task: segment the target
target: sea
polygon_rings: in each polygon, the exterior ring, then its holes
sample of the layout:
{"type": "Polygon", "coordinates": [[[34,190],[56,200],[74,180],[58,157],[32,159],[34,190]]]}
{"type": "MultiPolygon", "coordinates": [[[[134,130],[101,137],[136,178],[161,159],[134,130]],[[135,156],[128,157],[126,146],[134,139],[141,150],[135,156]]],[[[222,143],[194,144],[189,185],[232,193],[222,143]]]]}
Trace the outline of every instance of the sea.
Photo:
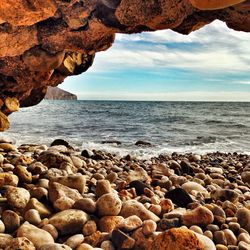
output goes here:
{"type": "Polygon", "coordinates": [[[201,154],[212,152],[236,152],[250,154],[250,103],[226,102],[176,102],[110,101],[79,101],[45,100],[36,106],[22,109],[10,116],[11,124],[10,130],[0,134],[0,138],[5,137],[9,138],[17,144],[44,144],[49,145],[55,139],[63,139],[80,149],[94,149],[114,153],[121,156],[130,154],[139,158],[148,158],[162,154],[181,153],[191,152],[201,154]],[[139,140],[151,143],[151,146],[138,147],[134,144],[139,140]],[[118,140],[120,146],[113,142],[118,140]]]}

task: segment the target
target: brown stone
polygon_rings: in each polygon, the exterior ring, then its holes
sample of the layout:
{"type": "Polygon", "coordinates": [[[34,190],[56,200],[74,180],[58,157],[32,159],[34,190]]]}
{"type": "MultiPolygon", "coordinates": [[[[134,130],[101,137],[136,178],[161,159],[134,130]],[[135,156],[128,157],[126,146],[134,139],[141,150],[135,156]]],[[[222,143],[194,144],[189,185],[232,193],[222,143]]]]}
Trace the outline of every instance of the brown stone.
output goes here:
{"type": "Polygon", "coordinates": [[[156,250],[154,249],[161,250],[173,250],[171,249],[180,250],[188,250],[192,249],[199,250],[205,250],[203,246],[195,234],[195,233],[190,230],[183,228],[174,228],[162,233],[155,237],[155,238],[151,246],[148,247],[148,250],[156,250]]]}

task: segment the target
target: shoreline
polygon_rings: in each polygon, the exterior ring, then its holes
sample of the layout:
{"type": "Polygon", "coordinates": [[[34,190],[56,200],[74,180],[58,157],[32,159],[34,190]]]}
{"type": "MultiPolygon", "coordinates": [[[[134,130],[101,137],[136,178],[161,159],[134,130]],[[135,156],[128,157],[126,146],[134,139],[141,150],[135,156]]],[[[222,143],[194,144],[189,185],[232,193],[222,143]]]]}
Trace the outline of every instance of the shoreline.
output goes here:
{"type": "Polygon", "coordinates": [[[75,249],[79,250],[90,249],[143,249],[147,250],[158,249],[196,249],[220,250],[227,249],[250,250],[250,155],[235,153],[224,153],[216,152],[203,155],[189,153],[185,154],[174,153],[170,155],[162,155],[145,160],[133,158],[129,155],[121,158],[111,154],[100,151],[76,150],[65,141],[61,140],[55,140],[50,148],[44,145],[24,145],[17,147],[7,142],[0,142],[0,177],[1,193],[0,248],[7,249],[17,249],[23,244],[29,249],[75,249]]]}

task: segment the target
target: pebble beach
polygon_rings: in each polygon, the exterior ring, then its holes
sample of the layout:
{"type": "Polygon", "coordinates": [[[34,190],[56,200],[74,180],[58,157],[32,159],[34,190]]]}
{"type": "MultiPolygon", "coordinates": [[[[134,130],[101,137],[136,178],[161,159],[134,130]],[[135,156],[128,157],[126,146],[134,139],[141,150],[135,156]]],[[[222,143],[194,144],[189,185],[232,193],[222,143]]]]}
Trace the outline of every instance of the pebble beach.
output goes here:
{"type": "Polygon", "coordinates": [[[250,156],[246,154],[232,153],[214,153],[203,155],[174,153],[152,158],[148,160],[137,159],[129,155],[122,157],[100,151],[81,150],[73,147],[63,140],[56,140],[50,146],[42,145],[27,144],[17,147],[7,141],[0,141],[0,184],[1,188],[0,205],[0,249],[45,250],[75,249],[79,250],[98,249],[111,250],[115,249],[176,250],[250,250],[250,156]]]}

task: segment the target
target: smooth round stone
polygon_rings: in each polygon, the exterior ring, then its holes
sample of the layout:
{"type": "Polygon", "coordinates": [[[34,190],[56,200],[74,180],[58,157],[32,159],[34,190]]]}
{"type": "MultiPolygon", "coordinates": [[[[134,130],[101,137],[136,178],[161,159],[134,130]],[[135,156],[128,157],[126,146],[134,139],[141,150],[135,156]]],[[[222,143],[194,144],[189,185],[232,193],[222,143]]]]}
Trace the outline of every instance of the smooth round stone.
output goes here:
{"type": "Polygon", "coordinates": [[[120,222],[117,226],[117,228],[118,228],[125,232],[130,232],[142,226],[142,221],[138,216],[134,215],[129,217],[128,217],[120,222]]]}
{"type": "Polygon", "coordinates": [[[238,235],[238,239],[239,243],[241,241],[247,242],[246,243],[250,244],[250,235],[246,233],[242,233],[238,235]]]}
{"type": "Polygon", "coordinates": [[[16,145],[15,147],[13,144],[9,143],[0,143],[0,149],[2,149],[6,152],[15,151],[17,151],[16,145]]]}
{"type": "Polygon", "coordinates": [[[221,207],[217,205],[213,205],[213,207],[209,210],[211,210],[214,216],[220,216],[218,217],[226,218],[226,216],[225,212],[221,207]]]}
{"type": "Polygon", "coordinates": [[[160,218],[153,213],[146,209],[144,205],[143,207],[143,204],[135,200],[131,200],[124,202],[121,210],[120,215],[124,217],[125,218],[129,217],[133,215],[137,215],[142,221],[150,219],[156,222],[160,220],[160,218]]]}
{"type": "Polygon", "coordinates": [[[68,197],[64,196],[62,196],[53,203],[54,208],[58,211],[63,211],[69,209],[71,209],[73,206],[75,202],[74,200],[68,197]]]}
{"type": "Polygon", "coordinates": [[[96,204],[98,215],[102,217],[103,216],[115,216],[119,214],[121,210],[122,206],[122,202],[121,201],[117,195],[112,193],[102,195],[97,201],[96,204]]]}
{"type": "Polygon", "coordinates": [[[212,232],[219,231],[220,229],[218,225],[212,224],[210,224],[206,226],[206,229],[212,232]]]}
{"type": "Polygon", "coordinates": [[[7,234],[0,233],[0,249],[5,249],[12,244],[13,237],[11,235],[7,234]]]}
{"type": "Polygon", "coordinates": [[[83,198],[75,202],[74,206],[73,207],[73,208],[81,210],[87,213],[95,213],[96,209],[96,204],[92,199],[88,198],[83,198]]]}
{"type": "Polygon", "coordinates": [[[84,236],[81,234],[77,234],[75,235],[74,235],[67,239],[67,240],[64,244],[68,246],[73,249],[76,249],[84,240],[84,236]]]}
{"type": "Polygon", "coordinates": [[[250,232],[250,210],[246,208],[241,208],[237,211],[236,216],[238,220],[238,222],[241,226],[243,228],[249,232],[250,232]]]}
{"type": "Polygon", "coordinates": [[[112,191],[112,189],[109,181],[107,180],[98,180],[97,183],[95,193],[97,197],[98,198],[105,194],[113,192],[112,191]]]}
{"type": "Polygon", "coordinates": [[[112,172],[105,178],[111,183],[112,183],[116,181],[118,177],[118,174],[114,172],[112,172]]]}
{"type": "Polygon", "coordinates": [[[8,250],[12,250],[16,249],[21,250],[36,250],[36,249],[34,245],[28,238],[24,237],[17,237],[19,238],[14,238],[11,243],[11,245],[10,245],[5,249],[8,250]]]}
{"type": "Polygon", "coordinates": [[[229,222],[228,225],[229,225],[229,229],[232,230],[236,235],[238,233],[240,229],[240,225],[238,223],[234,222],[229,222]]]}
{"type": "Polygon", "coordinates": [[[241,176],[243,182],[245,183],[249,183],[250,185],[250,171],[246,171],[242,173],[241,176]]]}
{"type": "Polygon", "coordinates": [[[156,221],[155,223],[153,220],[145,220],[144,222],[143,220],[142,227],[142,231],[145,236],[149,236],[151,235],[156,231],[157,227],[156,221]]]}
{"type": "Polygon", "coordinates": [[[233,203],[238,201],[239,195],[236,191],[228,189],[217,189],[211,192],[211,198],[216,201],[219,200],[224,201],[228,201],[233,202],[233,203]]]}
{"type": "Polygon", "coordinates": [[[18,229],[20,225],[20,218],[18,214],[11,210],[5,210],[2,215],[2,219],[5,226],[5,228],[6,232],[10,232],[11,233],[18,229]]]}
{"type": "Polygon", "coordinates": [[[25,220],[32,224],[37,225],[41,222],[41,218],[39,212],[35,209],[30,209],[27,211],[26,212],[24,216],[25,220]]]}
{"type": "Polygon", "coordinates": [[[205,236],[206,236],[212,240],[213,240],[213,233],[211,231],[207,230],[202,234],[205,236]]]}
{"type": "Polygon", "coordinates": [[[54,226],[50,224],[47,224],[43,226],[42,229],[46,231],[51,234],[51,235],[54,239],[55,241],[58,237],[58,232],[57,230],[54,226]]]}
{"type": "Polygon", "coordinates": [[[193,225],[206,226],[212,223],[214,219],[213,213],[207,208],[203,206],[200,206],[192,210],[188,210],[182,217],[182,224],[189,227],[193,225]]]}
{"type": "Polygon", "coordinates": [[[19,181],[18,175],[17,177],[16,175],[9,173],[0,173],[0,187],[7,186],[7,185],[12,186],[17,186],[19,181]]]}
{"type": "Polygon", "coordinates": [[[84,191],[86,182],[85,177],[85,176],[77,174],[70,174],[72,175],[56,177],[50,178],[50,182],[56,182],[68,187],[74,189],[78,190],[81,195],[84,191]]]}
{"type": "Polygon", "coordinates": [[[35,198],[31,198],[28,203],[26,207],[25,206],[25,210],[34,209],[36,209],[39,213],[41,218],[46,218],[50,216],[51,214],[51,212],[49,208],[35,198]]]}
{"type": "Polygon", "coordinates": [[[54,243],[54,240],[50,233],[49,233],[46,231],[28,223],[29,222],[25,222],[17,231],[17,237],[25,237],[29,239],[34,245],[37,248],[35,249],[40,249],[40,247],[46,244],[54,243]]]}
{"type": "Polygon", "coordinates": [[[238,245],[239,250],[249,250],[250,248],[250,244],[243,241],[240,241],[238,245]]]}
{"type": "Polygon", "coordinates": [[[2,220],[0,220],[0,233],[4,233],[5,231],[5,226],[2,220]]]}
{"type": "Polygon", "coordinates": [[[213,239],[216,244],[228,245],[227,244],[227,240],[224,232],[222,231],[218,231],[214,232],[214,236],[213,239]]]}
{"type": "Polygon", "coordinates": [[[24,166],[18,165],[17,165],[14,170],[14,172],[19,178],[20,182],[27,183],[31,183],[32,181],[32,175],[24,166]]]}
{"type": "Polygon", "coordinates": [[[91,220],[87,221],[83,227],[83,230],[82,231],[84,236],[88,236],[96,232],[97,230],[97,226],[95,221],[91,220]]]}
{"type": "Polygon", "coordinates": [[[223,230],[223,231],[227,241],[228,246],[229,245],[235,245],[233,246],[237,245],[237,239],[233,232],[229,229],[227,229],[223,230]]]}
{"type": "Polygon", "coordinates": [[[89,217],[86,213],[80,210],[73,209],[69,209],[55,214],[49,219],[49,223],[56,227],[59,232],[63,235],[68,234],[72,234],[81,232],[82,229],[84,224],[88,221],[89,217]]]}
{"type": "Polygon", "coordinates": [[[228,250],[227,246],[226,246],[222,244],[217,244],[216,246],[216,250],[228,250]]]}
{"type": "Polygon", "coordinates": [[[170,212],[174,210],[174,206],[173,202],[169,199],[165,199],[161,200],[159,205],[161,206],[161,211],[162,213],[166,213],[170,212]]]}
{"type": "Polygon", "coordinates": [[[90,245],[86,243],[82,243],[82,244],[78,246],[76,250],[93,250],[94,248],[90,245]]]}
{"type": "Polygon", "coordinates": [[[45,244],[38,249],[41,250],[72,250],[72,248],[66,245],[62,244],[55,243],[51,243],[49,244],[45,244]]]}
{"type": "Polygon", "coordinates": [[[48,190],[42,187],[36,187],[32,189],[31,188],[30,193],[31,197],[34,198],[39,199],[37,200],[43,199],[47,199],[48,195],[48,190]]]}
{"type": "Polygon", "coordinates": [[[108,241],[103,241],[101,245],[101,249],[106,250],[115,250],[114,246],[113,246],[112,242],[107,240],[108,241]]]}
{"type": "Polygon", "coordinates": [[[135,240],[128,235],[121,231],[122,230],[116,230],[116,229],[112,231],[112,233],[111,238],[112,242],[117,249],[131,249],[133,248],[135,244],[135,240]]]}
{"type": "Polygon", "coordinates": [[[151,204],[149,208],[147,209],[152,212],[158,216],[160,216],[162,212],[162,209],[160,205],[151,204]]]}
{"type": "Polygon", "coordinates": [[[182,186],[183,189],[190,194],[194,190],[201,193],[208,193],[208,191],[201,185],[195,182],[190,181],[185,183],[182,186]]]}
{"type": "Polygon", "coordinates": [[[17,208],[25,208],[30,199],[30,193],[26,189],[17,187],[13,187],[9,186],[6,191],[5,195],[7,199],[8,203],[9,204],[14,207],[17,208]]]}
{"type": "Polygon", "coordinates": [[[120,224],[121,224],[124,219],[122,216],[107,216],[103,217],[99,220],[98,227],[101,232],[105,232],[109,233],[113,230],[120,224]]]}
{"type": "Polygon", "coordinates": [[[192,198],[191,197],[184,189],[180,188],[176,188],[174,189],[169,191],[165,194],[165,198],[168,198],[175,204],[179,207],[187,207],[188,205],[189,204],[193,202],[192,198]]]}
{"type": "Polygon", "coordinates": [[[203,233],[202,229],[198,226],[194,226],[196,225],[192,226],[190,228],[188,228],[196,233],[203,234],[203,233]]]}
{"type": "Polygon", "coordinates": [[[176,250],[180,250],[187,249],[187,245],[190,249],[204,249],[204,245],[203,244],[198,238],[194,232],[185,228],[174,228],[169,230],[168,230],[157,235],[154,239],[152,243],[151,248],[149,247],[150,250],[171,250],[175,249],[176,250]]]}
{"type": "Polygon", "coordinates": [[[202,249],[207,250],[216,250],[216,249],[215,245],[211,239],[201,234],[197,233],[195,233],[200,242],[202,243],[204,248],[202,249]]]}

